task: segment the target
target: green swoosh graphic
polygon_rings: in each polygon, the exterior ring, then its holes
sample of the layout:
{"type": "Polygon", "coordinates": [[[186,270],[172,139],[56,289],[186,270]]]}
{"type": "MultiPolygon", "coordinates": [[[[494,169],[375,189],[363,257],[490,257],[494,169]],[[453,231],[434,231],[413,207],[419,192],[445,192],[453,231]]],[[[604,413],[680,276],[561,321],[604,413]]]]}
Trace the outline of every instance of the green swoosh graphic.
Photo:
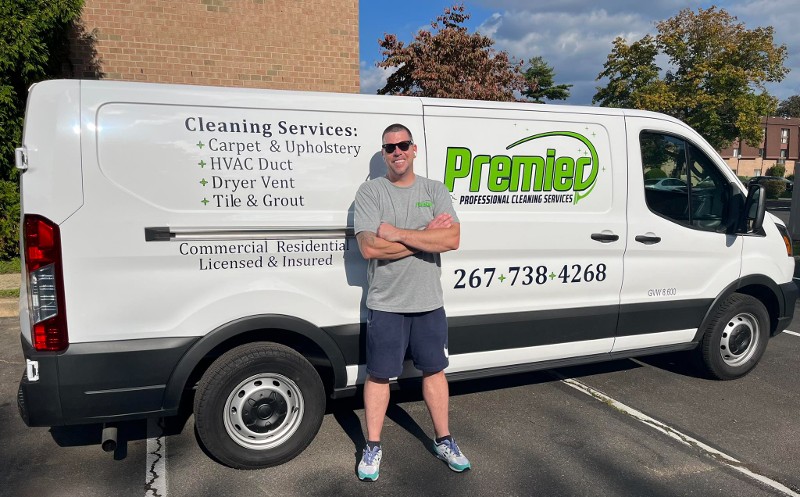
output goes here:
{"type": "Polygon", "coordinates": [[[578,133],[567,131],[554,131],[537,134],[518,140],[505,148],[508,150],[519,145],[536,139],[555,136],[561,136],[573,138],[579,140],[589,149],[593,165],[591,177],[591,186],[582,194],[576,191],[573,203],[576,204],[582,199],[588,196],[596,185],[596,177],[599,170],[599,163],[596,150],[592,143],[585,137],[578,133]]]}

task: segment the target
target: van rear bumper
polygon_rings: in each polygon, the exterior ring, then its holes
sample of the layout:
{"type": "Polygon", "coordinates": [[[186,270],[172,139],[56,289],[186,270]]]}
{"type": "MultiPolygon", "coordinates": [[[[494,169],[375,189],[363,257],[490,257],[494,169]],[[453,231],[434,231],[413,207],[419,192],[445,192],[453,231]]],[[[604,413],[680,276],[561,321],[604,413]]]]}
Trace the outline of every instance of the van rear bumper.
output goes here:
{"type": "Polygon", "coordinates": [[[179,360],[197,339],[193,337],[135,340],[73,344],[63,353],[36,352],[22,335],[22,349],[26,359],[37,363],[38,380],[33,381],[24,374],[19,386],[17,400],[20,415],[28,426],[54,426],[106,422],[174,414],[163,408],[166,385],[179,360]]]}

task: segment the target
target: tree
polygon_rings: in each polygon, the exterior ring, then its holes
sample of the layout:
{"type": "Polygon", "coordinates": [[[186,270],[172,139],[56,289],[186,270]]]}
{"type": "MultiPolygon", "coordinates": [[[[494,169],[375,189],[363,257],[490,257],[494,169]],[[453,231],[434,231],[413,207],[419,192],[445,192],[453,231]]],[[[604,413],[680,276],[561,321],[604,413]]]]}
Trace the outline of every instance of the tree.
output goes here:
{"type": "Polygon", "coordinates": [[[523,91],[523,95],[537,103],[544,103],[544,99],[553,100],[566,100],[570,94],[569,89],[574,85],[568,84],[554,85],[554,70],[541,56],[537,56],[529,60],[530,67],[524,73],[524,77],[526,81],[526,87],[523,91]]]}
{"type": "Polygon", "coordinates": [[[21,133],[28,88],[33,83],[62,74],[62,64],[67,58],[67,38],[73,22],[80,14],[83,0],[0,0],[0,207],[4,215],[0,219],[0,259],[16,256],[18,247],[19,195],[16,170],[14,166],[14,149],[21,144],[21,133]]]}
{"type": "Polygon", "coordinates": [[[619,37],[613,41],[614,46],[604,65],[604,70],[597,79],[608,78],[609,82],[605,88],[599,88],[592,102],[611,107],[623,107],[656,110],[664,109],[671,100],[670,91],[659,76],[660,69],[655,62],[655,57],[659,54],[656,39],[649,35],[627,46],[624,39],[619,37]]]}
{"type": "Polygon", "coordinates": [[[776,111],[776,115],[783,117],[800,117],[800,96],[795,95],[781,102],[776,111]]]}
{"type": "Polygon", "coordinates": [[[407,46],[393,34],[387,34],[379,41],[384,59],[377,63],[378,67],[398,69],[387,78],[386,86],[378,90],[378,94],[388,94],[503,101],[516,101],[516,92],[524,90],[524,79],[520,71],[521,63],[513,63],[506,52],[492,49],[494,42],[491,38],[475,33],[470,34],[463,24],[469,17],[461,4],[446,9],[431,25],[432,31],[420,30],[407,46]]]}
{"type": "Polygon", "coordinates": [[[772,114],[778,101],[766,91],[765,83],[781,81],[789,70],[783,65],[787,55],[787,46],[773,44],[773,27],[760,27],[750,30],[724,10],[713,7],[694,12],[686,8],[673,17],[656,24],[658,35],[648,36],[629,45],[622,37],[615,40],[614,47],[597,79],[608,78],[607,87],[599,89],[592,102],[614,107],[634,107],[667,113],[684,121],[701,132],[714,147],[723,148],[739,137],[754,147],[761,142],[761,117],[772,114]],[[654,63],[658,54],[663,54],[670,63],[662,78],[662,69],[654,63]]]}
{"type": "Polygon", "coordinates": [[[765,176],[769,176],[784,177],[786,172],[786,167],[782,164],[776,164],[767,169],[765,176]]]}

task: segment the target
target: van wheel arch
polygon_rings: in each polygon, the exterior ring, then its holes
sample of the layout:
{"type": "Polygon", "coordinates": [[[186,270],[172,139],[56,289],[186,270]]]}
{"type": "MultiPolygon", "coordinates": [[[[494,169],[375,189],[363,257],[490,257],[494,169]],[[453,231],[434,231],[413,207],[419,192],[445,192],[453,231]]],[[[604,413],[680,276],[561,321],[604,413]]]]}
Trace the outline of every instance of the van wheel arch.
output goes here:
{"type": "Polygon", "coordinates": [[[730,296],[736,293],[749,295],[760,301],[767,310],[769,317],[769,326],[770,336],[774,336],[777,329],[778,319],[784,312],[782,301],[779,297],[780,291],[779,287],[772,279],[762,275],[750,275],[733,282],[724,289],[713,301],[709,307],[704,318],[695,335],[693,342],[700,343],[709,322],[713,317],[713,312],[730,296]]]}
{"type": "Polygon", "coordinates": [[[769,333],[773,337],[777,329],[778,317],[782,312],[778,297],[774,291],[767,287],[762,285],[750,285],[741,288],[736,292],[738,293],[752,296],[763,304],[767,311],[769,318],[769,333]]]}
{"type": "Polygon", "coordinates": [[[187,352],[176,367],[166,387],[163,407],[166,412],[177,412],[185,391],[193,389],[216,358],[237,347],[248,343],[268,341],[289,347],[303,356],[312,363],[322,379],[327,395],[335,388],[340,388],[346,385],[346,371],[344,358],[333,340],[322,330],[304,320],[282,315],[259,315],[239,319],[221,326],[199,339],[187,352]]]}

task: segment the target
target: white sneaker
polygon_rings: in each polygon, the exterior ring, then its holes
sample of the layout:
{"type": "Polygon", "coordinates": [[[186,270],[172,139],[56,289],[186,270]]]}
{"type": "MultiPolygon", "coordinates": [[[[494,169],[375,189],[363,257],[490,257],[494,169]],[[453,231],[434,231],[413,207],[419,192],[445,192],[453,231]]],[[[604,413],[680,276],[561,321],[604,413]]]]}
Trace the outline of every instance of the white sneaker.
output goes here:
{"type": "Polygon", "coordinates": [[[361,460],[358,466],[358,478],[363,481],[377,481],[379,474],[379,469],[382,456],[382,451],[380,446],[377,446],[371,449],[365,448],[363,451],[361,460]]]}
{"type": "Polygon", "coordinates": [[[468,459],[463,454],[456,443],[452,438],[448,438],[439,443],[434,443],[434,449],[438,458],[447,462],[450,469],[457,472],[461,472],[470,469],[471,465],[468,459]]]}

